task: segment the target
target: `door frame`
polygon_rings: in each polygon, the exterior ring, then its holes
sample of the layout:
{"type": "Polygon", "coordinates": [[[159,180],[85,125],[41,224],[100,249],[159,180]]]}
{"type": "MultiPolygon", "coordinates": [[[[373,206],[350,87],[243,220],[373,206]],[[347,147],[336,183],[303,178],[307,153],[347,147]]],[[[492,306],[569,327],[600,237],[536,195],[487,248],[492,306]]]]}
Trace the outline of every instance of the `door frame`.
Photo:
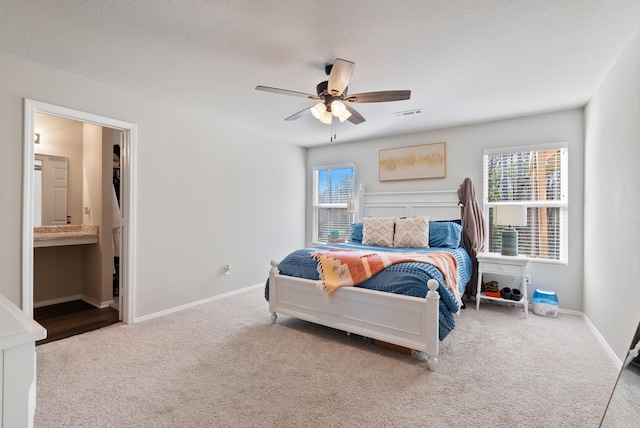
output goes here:
{"type": "Polygon", "coordinates": [[[25,98],[24,103],[23,170],[23,194],[22,249],[22,310],[33,318],[33,293],[34,257],[33,232],[34,161],[35,151],[34,145],[35,113],[41,113],[119,130],[124,134],[121,150],[121,183],[122,242],[120,262],[120,295],[123,297],[120,312],[123,322],[128,323],[135,323],[135,297],[136,241],[137,207],[136,209],[137,182],[136,177],[137,125],[131,123],[25,98]]]}

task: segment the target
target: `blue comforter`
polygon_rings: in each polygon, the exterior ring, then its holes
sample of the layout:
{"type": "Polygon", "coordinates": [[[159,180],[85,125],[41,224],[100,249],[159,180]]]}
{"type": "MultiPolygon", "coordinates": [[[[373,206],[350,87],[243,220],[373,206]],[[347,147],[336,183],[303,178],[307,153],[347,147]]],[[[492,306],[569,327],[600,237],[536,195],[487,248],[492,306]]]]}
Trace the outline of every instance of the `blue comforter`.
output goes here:
{"type": "MultiPolygon", "coordinates": [[[[432,265],[416,262],[393,264],[357,287],[418,297],[425,297],[428,290],[427,283],[428,279],[436,279],[439,284],[438,291],[440,295],[440,327],[439,336],[442,341],[456,325],[454,316],[460,309],[459,305],[452,293],[444,283],[444,279],[440,271],[432,265]]],[[[310,257],[310,253],[334,248],[345,249],[400,252],[416,252],[427,253],[437,251],[445,251],[451,253],[457,260],[459,273],[458,284],[459,295],[463,296],[465,287],[471,277],[472,269],[472,263],[468,254],[462,247],[454,248],[404,248],[369,246],[353,243],[346,243],[317,247],[310,247],[294,251],[287,256],[277,265],[281,274],[296,277],[318,280],[317,261],[310,257]]],[[[268,301],[268,279],[265,289],[265,297],[268,301]]]]}

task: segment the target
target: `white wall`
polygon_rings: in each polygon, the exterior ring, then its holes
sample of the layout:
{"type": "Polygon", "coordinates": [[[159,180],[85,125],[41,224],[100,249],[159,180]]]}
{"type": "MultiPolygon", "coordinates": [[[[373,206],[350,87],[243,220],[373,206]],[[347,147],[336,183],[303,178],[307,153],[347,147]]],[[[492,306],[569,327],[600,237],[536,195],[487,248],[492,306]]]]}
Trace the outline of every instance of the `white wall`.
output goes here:
{"type": "Polygon", "coordinates": [[[138,124],[137,166],[138,224],[133,225],[137,231],[136,318],[266,281],[270,258],[281,258],[293,248],[304,245],[305,150],[264,138],[197,112],[180,109],[106,85],[22,59],[0,51],[0,72],[11,78],[0,79],[0,130],[3,166],[0,170],[0,193],[3,199],[0,214],[0,292],[21,307],[21,257],[23,114],[24,97],[138,124]],[[226,277],[222,274],[223,264],[231,264],[232,274],[226,277]]]}
{"type": "Polygon", "coordinates": [[[631,41],[586,108],[585,186],[585,232],[584,311],[620,359],[624,360],[640,318],[640,266],[637,241],[640,237],[640,222],[637,217],[640,210],[640,174],[638,166],[640,160],[640,31],[631,41]]]}
{"type": "MultiPolygon", "coordinates": [[[[569,148],[569,265],[556,265],[532,262],[527,269],[532,276],[531,293],[535,287],[550,289],[557,292],[562,309],[582,310],[583,228],[583,163],[584,119],[583,108],[567,111],[437,130],[403,136],[312,148],[308,150],[307,167],[307,202],[311,204],[312,186],[311,166],[350,162],[356,165],[356,185],[365,184],[367,192],[458,189],[464,178],[471,177],[475,183],[477,195],[482,198],[482,155],[484,149],[566,141],[569,148]],[[379,182],[378,177],[378,155],[380,149],[432,143],[446,141],[447,158],[446,179],[437,179],[379,182]]],[[[307,242],[311,242],[311,213],[307,213],[307,242]]]]}

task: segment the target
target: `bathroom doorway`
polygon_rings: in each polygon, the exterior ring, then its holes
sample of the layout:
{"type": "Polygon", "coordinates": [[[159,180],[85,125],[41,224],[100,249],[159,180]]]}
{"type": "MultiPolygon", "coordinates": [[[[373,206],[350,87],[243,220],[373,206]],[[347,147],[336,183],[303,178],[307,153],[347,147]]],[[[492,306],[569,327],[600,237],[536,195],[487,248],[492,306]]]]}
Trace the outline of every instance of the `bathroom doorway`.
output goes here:
{"type": "MultiPolygon", "coordinates": [[[[135,235],[133,225],[135,225],[135,169],[136,125],[79,111],[26,99],[25,104],[23,202],[22,310],[33,317],[34,303],[34,209],[34,184],[35,146],[37,138],[45,138],[41,135],[36,135],[36,118],[42,114],[78,122],[90,127],[112,131],[118,140],[118,176],[121,183],[117,192],[121,214],[119,220],[121,220],[118,272],[118,286],[114,294],[120,301],[116,305],[119,310],[121,319],[126,323],[133,323],[135,319],[134,285],[133,281],[135,266],[135,235]]],[[[83,217],[91,214],[90,207],[82,206],[79,213],[75,213],[75,219],[69,218],[67,222],[83,223],[83,217]]],[[[102,295],[95,304],[104,304],[106,298],[102,295]]]]}

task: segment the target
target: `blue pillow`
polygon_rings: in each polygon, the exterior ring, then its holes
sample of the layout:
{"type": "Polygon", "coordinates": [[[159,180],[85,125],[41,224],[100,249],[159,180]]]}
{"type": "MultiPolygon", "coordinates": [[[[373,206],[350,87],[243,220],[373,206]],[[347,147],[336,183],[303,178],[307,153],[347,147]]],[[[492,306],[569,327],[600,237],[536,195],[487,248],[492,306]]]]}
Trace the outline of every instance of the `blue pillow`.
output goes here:
{"type": "Polygon", "coordinates": [[[456,222],[452,221],[429,221],[429,246],[432,247],[459,248],[460,244],[462,230],[462,226],[456,222]]]}
{"type": "Polygon", "coordinates": [[[363,238],[363,224],[364,223],[361,222],[357,223],[352,223],[351,226],[350,241],[353,242],[357,243],[361,243],[363,238]]]}

